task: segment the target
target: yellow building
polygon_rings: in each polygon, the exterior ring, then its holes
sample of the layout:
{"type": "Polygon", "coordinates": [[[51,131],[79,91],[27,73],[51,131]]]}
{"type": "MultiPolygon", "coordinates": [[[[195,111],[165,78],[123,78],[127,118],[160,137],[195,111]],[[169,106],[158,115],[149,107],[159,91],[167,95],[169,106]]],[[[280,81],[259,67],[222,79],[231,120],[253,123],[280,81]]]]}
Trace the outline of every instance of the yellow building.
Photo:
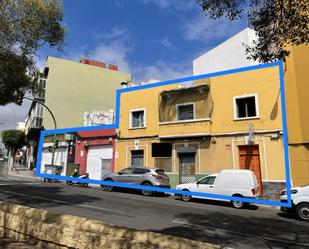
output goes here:
{"type": "Polygon", "coordinates": [[[121,94],[120,108],[119,138],[115,145],[115,171],[130,166],[142,166],[163,168],[169,174],[172,187],[181,182],[190,182],[206,174],[218,172],[223,169],[236,169],[241,168],[254,170],[260,184],[260,190],[266,195],[276,193],[285,186],[285,173],[284,154],[282,134],[282,121],[279,70],[278,66],[264,68],[219,76],[198,80],[190,84],[174,84],[141,89],[133,88],[121,94]]]}
{"type": "Polygon", "coordinates": [[[284,72],[286,103],[287,116],[288,134],[289,145],[290,165],[292,185],[296,186],[300,185],[309,184],[309,113],[308,109],[309,105],[309,97],[308,99],[309,89],[308,73],[309,67],[309,46],[304,45],[291,48],[291,52],[285,63],[284,72]]]}

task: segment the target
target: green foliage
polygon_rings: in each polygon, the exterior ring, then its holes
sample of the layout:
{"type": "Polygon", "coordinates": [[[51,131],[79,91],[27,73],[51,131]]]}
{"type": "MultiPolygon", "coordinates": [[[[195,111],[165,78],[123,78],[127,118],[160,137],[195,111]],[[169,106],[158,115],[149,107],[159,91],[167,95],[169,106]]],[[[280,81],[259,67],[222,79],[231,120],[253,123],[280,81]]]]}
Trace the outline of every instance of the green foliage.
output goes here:
{"type": "Polygon", "coordinates": [[[25,135],[23,131],[17,130],[5,130],[1,132],[1,138],[7,150],[11,150],[13,153],[11,154],[15,154],[16,151],[23,146],[25,139],[25,135]]]}
{"type": "Polygon", "coordinates": [[[58,0],[0,0],[0,106],[12,102],[20,104],[20,100],[28,90],[35,91],[37,70],[34,64],[34,58],[37,51],[42,45],[47,44],[62,50],[64,41],[65,31],[63,23],[63,10],[62,1],[58,0]]]}
{"type": "Polygon", "coordinates": [[[196,0],[209,17],[213,19],[224,17],[230,20],[235,20],[241,18],[246,15],[249,21],[249,26],[256,31],[258,37],[254,42],[252,46],[246,46],[247,57],[262,62],[268,62],[281,59],[283,60],[290,54],[286,45],[294,45],[309,44],[309,0],[251,0],[247,1],[243,0],[196,0]]]}

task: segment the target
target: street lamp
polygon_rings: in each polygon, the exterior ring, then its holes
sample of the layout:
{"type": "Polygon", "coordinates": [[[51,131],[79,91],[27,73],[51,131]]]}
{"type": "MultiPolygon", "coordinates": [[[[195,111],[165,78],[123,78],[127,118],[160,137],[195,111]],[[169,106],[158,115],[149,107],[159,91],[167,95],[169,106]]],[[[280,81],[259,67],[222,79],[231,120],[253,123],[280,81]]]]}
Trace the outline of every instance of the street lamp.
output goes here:
{"type": "MultiPolygon", "coordinates": [[[[55,130],[57,130],[57,125],[56,120],[52,112],[49,107],[48,107],[41,101],[34,99],[29,98],[24,96],[23,98],[27,100],[29,100],[37,103],[40,104],[45,107],[52,117],[54,125],[55,130]]],[[[51,165],[54,165],[55,149],[56,133],[54,133],[53,139],[52,154],[51,165]]]]}

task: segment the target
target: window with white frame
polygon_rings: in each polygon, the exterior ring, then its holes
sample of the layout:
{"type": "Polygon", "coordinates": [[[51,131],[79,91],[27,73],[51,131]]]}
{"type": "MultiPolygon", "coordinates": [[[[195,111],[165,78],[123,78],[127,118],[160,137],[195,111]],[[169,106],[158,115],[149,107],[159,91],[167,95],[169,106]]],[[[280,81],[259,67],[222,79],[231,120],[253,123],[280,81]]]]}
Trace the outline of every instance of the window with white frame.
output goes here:
{"type": "Polygon", "coordinates": [[[177,120],[179,121],[182,120],[191,120],[195,118],[194,109],[195,109],[194,104],[195,103],[188,103],[184,104],[180,104],[176,105],[177,120]]]}
{"type": "Polygon", "coordinates": [[[257,118],[259,117],[258,102],[257,96],[255,93],[254,95],[250,95],[234,97],[234,118],[237,119],[242,119],[257,118]]]}
{"type": "Polygon", "coordinates": [[[145,127],[145,110],[143,109],[139,109],[141,110],[134,110],[130,111],[130,128],[140,128],[145,127]]]}

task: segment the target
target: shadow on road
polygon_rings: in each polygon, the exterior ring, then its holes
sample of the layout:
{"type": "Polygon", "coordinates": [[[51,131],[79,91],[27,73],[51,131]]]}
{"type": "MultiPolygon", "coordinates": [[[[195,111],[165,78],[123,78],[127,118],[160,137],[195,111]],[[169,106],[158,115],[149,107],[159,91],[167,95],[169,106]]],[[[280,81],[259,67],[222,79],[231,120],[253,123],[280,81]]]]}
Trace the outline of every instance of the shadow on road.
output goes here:
{"type": "Polygon", "coordinates": [[[228,213],[216,212],[205,212],[205,215],[194,214],[187,212],[175,216],[175,221],[179,225],[156,231],[164,234],[192,239],[235,248],[276,248],[273,246],[281,246],[278,248],[309,248],[305,244],[309,245],[309,224],[307,223],[298,221],[292,222],[288,219],[286,220],[278,218],[255,217],[251,215],[249,209],[244,215],[243,210],[235,210],[240,212],[238,216],[235,212],[228,213]],[[296,243],[302,243],[302,245],[296,245],[292,246],[291,243],[296,243]]]}
{"type": "Polygon", "coordinates": [[[47,208],[60,206],[82,204],[88,204],[95,201],[100,200],[100,198],[79,193],[65,193],[62,186],[53,185],[55,186],[29,185],[17,185],[1,186],[0,193],[0,200],[16,203],[22,205],[33,206],[39,208],[47,208]]]}

